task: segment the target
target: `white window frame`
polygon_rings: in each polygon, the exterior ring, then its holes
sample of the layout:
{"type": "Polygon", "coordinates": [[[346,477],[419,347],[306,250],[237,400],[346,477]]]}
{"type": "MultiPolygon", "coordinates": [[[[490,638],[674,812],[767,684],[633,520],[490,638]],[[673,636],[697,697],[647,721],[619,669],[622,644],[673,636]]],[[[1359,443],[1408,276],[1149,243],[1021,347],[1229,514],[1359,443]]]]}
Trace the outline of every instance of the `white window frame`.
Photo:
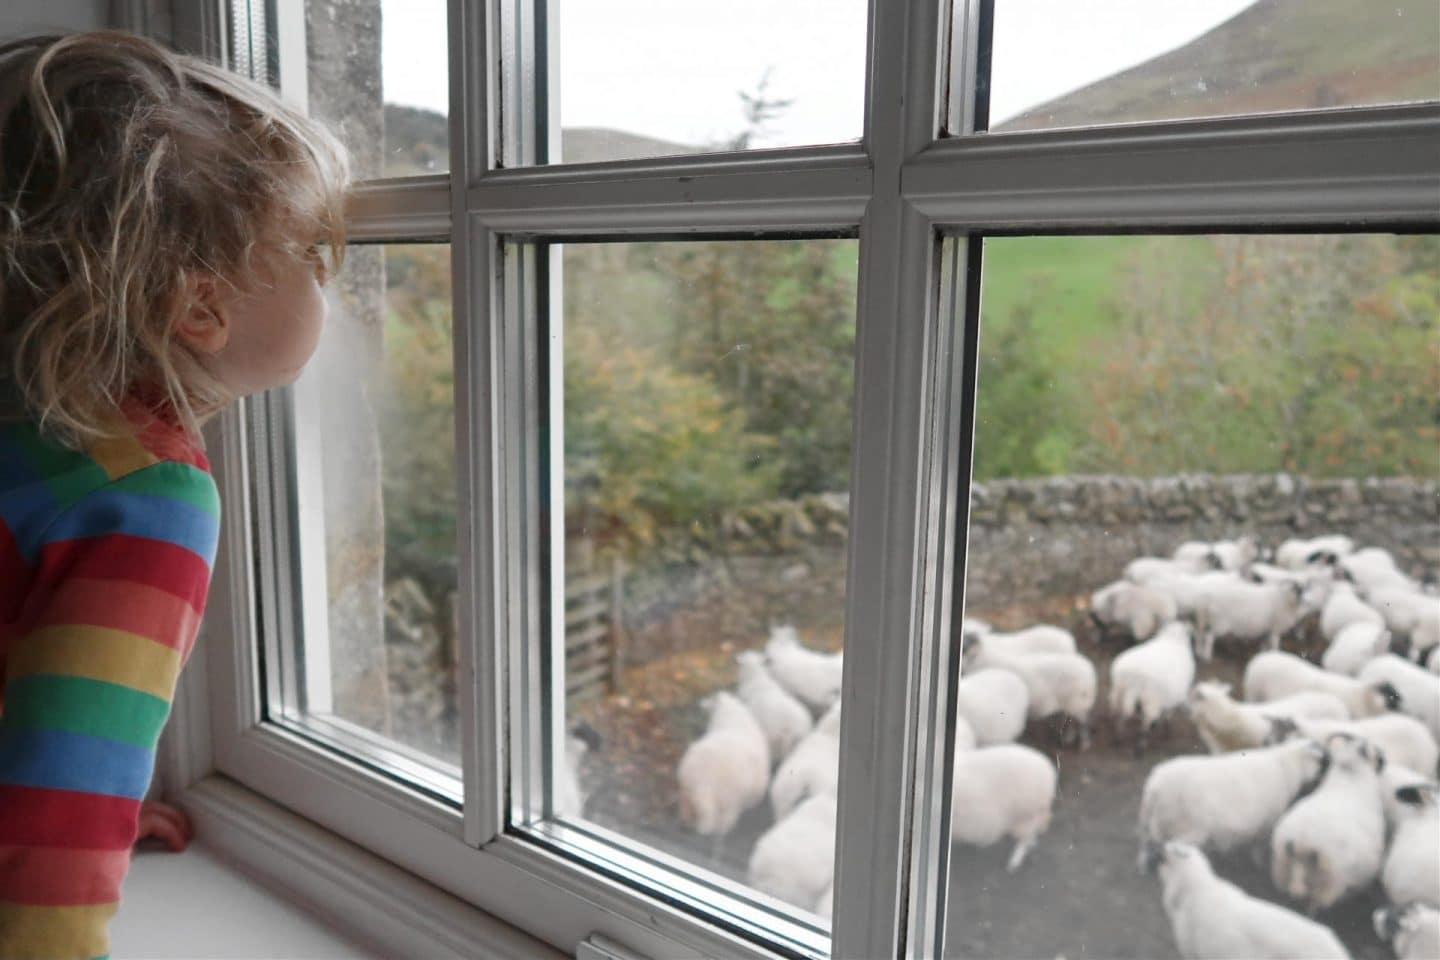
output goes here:
{"type": "MultiPolygon", "coordinates": [[[[547,844],[506,831],[506,778],[513,761],[504,735],[518,680],[506,668],[519,655],[537,583],[521,452],[535,432],[526,320],[502,295],[501,237],[629,237],[765,230],[790,233],[858,229],[860,268],[834,950],[837,957],[928,957],[942,954],[948,841],[946,776],[952,733],[948,696],[958,668],[949,630],[952,608],[962,601],[969,475],[976,319],[949,311],[971,297],[959,252],[940,291],[940,235],[1142,229],[1435,229],[1440,223],[1440,105],[1430,104],[939,138],[950,78],[942,54],[948,44],[972,64],[981,0],[870,0],[864,140],[857,144],[577,165],[497,168],[498,147],[535,140],[499,127],[500,50],[534,50],[533,37],[493,0],[450,0],[451,174],[382,180],[360,187],[352,210],[355,241],[449,240],[452,250],[460,520],[461,655],[464,778],[460,793],[448,792],[413,759],[356,736],[355,757],[341,756],[261,717],[256,638],[275,642],[277,597],[255,573],[256,551],[275,560],[285,529],[256,529],[251,511],[253,440],[249,401],[222,416],[212,432],[211,453],[226,512],[204,635],[178,693],[161,765],[172,793],[188,806],[213,843],[319,901],[368,904],[373,935],[456,954],[533,955],[537,944],[471,913],[468,903],[573,956],[579,942],[599,933],[642,954],[768,957],[816,952],[778,953],[547,844]],[[387,917],[399,871],[377,887],[365,873],[403,869],[457,899],[415,888],[406,904],[424,923],[387,917]],[[360,756],[409,771],[424,788],[403,789],[360,756]]],[[[264,49],[236,40],[222,0],[176,1],[195,13],[207,50],[264,49]]],[[[504,85],[522,104],[535,102],[532,69],[504,85]]],[[[299,45],[287,37],[280,45],[282,78],[299,45]]]]}

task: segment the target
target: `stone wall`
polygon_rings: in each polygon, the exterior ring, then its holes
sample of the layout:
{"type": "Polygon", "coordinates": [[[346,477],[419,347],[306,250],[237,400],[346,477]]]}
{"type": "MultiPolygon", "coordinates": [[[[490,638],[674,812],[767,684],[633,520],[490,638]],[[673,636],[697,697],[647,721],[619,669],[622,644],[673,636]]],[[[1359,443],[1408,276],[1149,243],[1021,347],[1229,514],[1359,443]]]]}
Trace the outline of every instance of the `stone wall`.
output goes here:
{"type": "Polygon", "coordinates": [[[1318,480],[1283,475],[1191,476],[1151,478],[1092,476],[999,481],[973,485],[970,523],[967,604],[973,610],[991,610],[1042,598],[1085,593],[1119,576],[1127,561],[1142,555],[1168,556],[1181,541],[1231,538],[1249,534],[1270,548],[1291,537],[1343,532],[1361,544],[1386,547],[1412,576],[1429,577],[1440,571],[1440,484],[1412,479],[1318,480]]]}
{"type": "MultiPolygon", "coordinates": [[[[1386,547],[1409,573],[1424,580],[1440,574],[1440,484],[1407,478],[1319,480],[1282,475],[1190,475],[1170,477],[1080,476],[996,481],[972,487],[968,569],[970,608],[985,611],[1040,599],[1084,594],[1119,576],[1126,562],[1143,555],[1168,556],[1182,541],[1227,539],[1247,535],[1272,548],[1291,537],[1343,532],[1361,544],[1386,547]]],[[[808,551],[844,545],[848,515],[848,495],[828,492],[803,498],[752,504],[724,516],[717,529],[664,531],[655,553],[662,569],[639,576],[627,594],[627,618],[644,623],[724,580],[723,557],[751,555],[794,555],[800,562],[808,551]]]]}

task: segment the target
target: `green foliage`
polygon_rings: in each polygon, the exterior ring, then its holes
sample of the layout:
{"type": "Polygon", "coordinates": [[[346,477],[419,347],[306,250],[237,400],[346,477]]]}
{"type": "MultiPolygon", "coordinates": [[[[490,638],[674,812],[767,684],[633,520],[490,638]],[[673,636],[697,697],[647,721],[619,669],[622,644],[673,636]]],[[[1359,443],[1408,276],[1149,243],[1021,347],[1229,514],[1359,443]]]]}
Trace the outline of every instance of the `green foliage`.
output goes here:
{"type": "Polygon", "coordinates": [[[976,407],[976,433],[973,476],[980,481],[1004,477],[1047,475],[1064,471],[1074,444],[1074,426],[1065,422],[1069,411],[1056,384],[1055,373],[1051,365],[1042,360],[1037,350],[1032,308],[1027,304],[1017,308],[995,332],[982,329],[980,367],[976,407]]]}
{"type": "Polygon", "coordinates": [[[564,256],[567,525],[611,541],[647,542],[663,524],[713,523],[724,510],[759,499],[847,488],[853,383],[855,250],[852,241],[748,241],[569,245],[564,256]],[[711,428],[699,433],[681,431],[681,413],[711,428]],[[659,437],[685,437],[684,443],[660,442],[659,437]]]}
{"type": "Polygon", "coordinates": [[[378,413],[382,434],[382,479],[385,509],[387,581],[403,575],[434,584],[453,584],[456,543],[456,485],[449,245],[396,245],[386,249],[385,270],[387,293],[384,338],[384,372],[378,413]]]}
{"type": "Polygon", "coordinates": [[[1164,241],[1160,239],[1130,267],[1129,295],[1122,303],[1126,329],[1101,347],[1109,359],[1105,371],[1090,384],[1090,446],[1077,461],[1084,467],[1136,473],[1289,471],[1317,476],[1435,475],[1440,464],[1436,400],[1440,392],[1440,313],[1436,308],[1440,268],[1423,247],[1384,236],[1234,236],[1213,238],[1217,265],[1196,300],[1167,298],[1164,241]]]}
{"type": "Polygon", "coordinates": [[[661,529],[711,525],[719,512],[772,495],[776,470],[773,439],[746,432],[743,414],[731,407],[710,381],[669,367],[653,349],[615,341],[595,328],[573,325],[566,331],[564,424],[567,529],[604,547],[630,548],[652,544],[661,529]]]}

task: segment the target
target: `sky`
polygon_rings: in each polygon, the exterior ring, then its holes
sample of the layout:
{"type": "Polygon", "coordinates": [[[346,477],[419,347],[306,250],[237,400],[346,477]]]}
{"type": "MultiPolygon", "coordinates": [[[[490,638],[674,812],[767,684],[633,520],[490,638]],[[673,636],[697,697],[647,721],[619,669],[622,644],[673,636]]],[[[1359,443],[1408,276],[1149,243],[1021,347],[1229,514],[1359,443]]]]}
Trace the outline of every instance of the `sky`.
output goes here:
{"type": "MultiPolygon", "coordinates": [[[[768,73],[768,96],[793,101],[756,142],[756,146],[784,146],[858,139],[862,130],[866,16],[864,0],[559,0],[561,126],[609,127],[686,144],[710,144],[733,137],[745,127],[738,91],[752,91],[768,73]]],[[[1251,5],[1256,0],[996,0],[991,106],[992,123],[1182,45],[1251,5]]],[[[445,0],[383,0],[382,53],[386,101],[444,111],[446,107],[445,0]]]]}

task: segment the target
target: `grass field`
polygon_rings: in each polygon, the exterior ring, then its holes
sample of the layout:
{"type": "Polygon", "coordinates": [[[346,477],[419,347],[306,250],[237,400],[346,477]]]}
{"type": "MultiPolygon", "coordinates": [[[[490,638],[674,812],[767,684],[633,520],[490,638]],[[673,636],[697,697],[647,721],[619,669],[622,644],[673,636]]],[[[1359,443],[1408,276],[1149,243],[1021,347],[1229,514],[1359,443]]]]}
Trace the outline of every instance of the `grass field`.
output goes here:
{"type": "MultiPolygon", "coordinates": [[[[1096,353],[1091,348],[1115,329],[1118,318],[1114,300],[1136,259],[1158,256],[1186,265],[1184,272],[1197,276],[1216,259],[1210,240],[1202,236],[1128,236],[994,237],[985,242],[981,303],[982,345],[986,329],[1002,328],[1016,309],[1028,303],[1034,310],[1033,320],[1037,343],[1062,378],[1068,368],[1090,369],[1096,353]]],[[[1200,295],[1197,289],[1176,292],[1181,295],[1200,295]]]]}

